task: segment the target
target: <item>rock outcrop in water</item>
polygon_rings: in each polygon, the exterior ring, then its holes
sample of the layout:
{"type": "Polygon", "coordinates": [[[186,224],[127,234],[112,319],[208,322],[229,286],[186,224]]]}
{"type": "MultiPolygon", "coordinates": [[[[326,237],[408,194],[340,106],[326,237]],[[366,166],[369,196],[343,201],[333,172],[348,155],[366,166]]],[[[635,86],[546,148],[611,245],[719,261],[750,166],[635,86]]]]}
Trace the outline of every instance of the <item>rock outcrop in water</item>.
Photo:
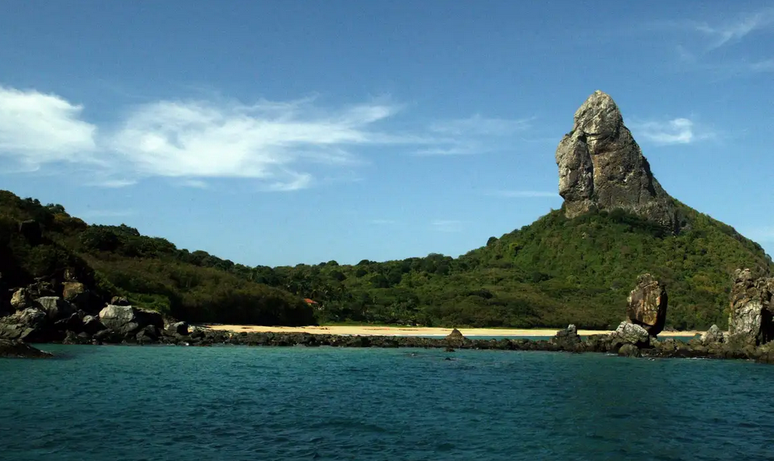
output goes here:
{"type": "Polygon", "coordinates": [[[627,317],[631,322],[644,328],[648,334],[655,337],[663,330],[665,324],[666,318],[668,298],[665,286],[658,281],[649,274],[643,274],[638,278],[637,285],[631,292],[628,299],[627,317]]]}
{"type": "Polygon", "coordinates": [[[52,356],[50,353],[44,352],[21,341],[17,341],[0,339],[0,358],[48,358],[52,356]]]}
{"type": "Polygon", "coordinates": [[[565,200],[566,217],[573,218],[594,209],[605,210],[622,209],[644,217],[676,232],[678,228],[677,214],[673,199],[665,192],[653,175],[648,162],[623,121],[620,110],[610,96],[597,90],[575,112],[573,130],[564,136],[556,151],[556,160],[559,170],[559,193],[565,200]]]}
{"type": "Polygon", "coordinates": [[[735,272],[734,283],[730,298],[729,341],[757,345],[768,343],[774,339],[774,278],[756,278],[749,269],[740,269],[735,272]]]}

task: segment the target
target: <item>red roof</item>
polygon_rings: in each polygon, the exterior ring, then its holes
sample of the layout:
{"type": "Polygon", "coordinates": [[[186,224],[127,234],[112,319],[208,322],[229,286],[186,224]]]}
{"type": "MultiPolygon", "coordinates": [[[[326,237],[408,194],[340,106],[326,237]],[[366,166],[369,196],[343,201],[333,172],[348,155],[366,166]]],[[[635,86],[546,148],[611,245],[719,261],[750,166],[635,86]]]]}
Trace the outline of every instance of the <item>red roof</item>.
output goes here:
{"type": "Polygon", "coordinates": [[[306,303],[311,305],[312,304],[317,304],[317,302],[311,299],[307,298],[304,299],[304,300],[306,303]]]}

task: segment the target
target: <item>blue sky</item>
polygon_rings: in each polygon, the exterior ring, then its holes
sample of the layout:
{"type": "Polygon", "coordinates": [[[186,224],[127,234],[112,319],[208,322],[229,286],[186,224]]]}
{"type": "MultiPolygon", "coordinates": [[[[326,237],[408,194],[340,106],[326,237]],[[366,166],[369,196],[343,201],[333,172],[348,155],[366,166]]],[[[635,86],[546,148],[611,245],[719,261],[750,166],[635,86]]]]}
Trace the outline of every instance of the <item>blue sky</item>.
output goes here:
{"type": "Polygon", "coordinates": [[[0,6],[0,188],[64,205],[70,213],[94,223],[130,225],[149,235],[165,237],[182,248],[201,249],[246,265],[289,265],[335,260],[341,263],[421,256],[434,252],[457,256],[561,206],[554,152],[562,136],[571,129],[574,110],[597,88],[613,96],[663,187],[680,200],[733,226],[774,253],[774,161],[770,140],[774,119],[774,9],[770,2],[718,1],[650,2],[378,1],[212,1],[114,2],[92,1],[31,2],[10,0],[0,6]]]}

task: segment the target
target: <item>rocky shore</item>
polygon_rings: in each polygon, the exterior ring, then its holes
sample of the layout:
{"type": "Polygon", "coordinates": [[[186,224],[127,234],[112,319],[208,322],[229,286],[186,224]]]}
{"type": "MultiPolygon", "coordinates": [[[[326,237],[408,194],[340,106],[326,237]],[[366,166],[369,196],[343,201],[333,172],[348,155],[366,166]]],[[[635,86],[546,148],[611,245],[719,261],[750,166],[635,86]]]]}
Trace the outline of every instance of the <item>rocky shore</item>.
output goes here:
{"type": "Polygon", "coordinates": [[[735,275],[730,304],[729,335],[714,326],[701,336],[685,342],[673,339],[658,340],[658,336],[665,324],[668,297],[665,286],[648,274],[641,275],[629,297],[625,320],[611,333],[580,337],[575,326],[571,325],[545,340],[514,339],[469,339],[456,329],[447,338],[432,338],[412,336],[365,336],[284,332],[233,332],[190,326],[185,322],[163,317],[160,313],[131,306],[126,299],[116,297],[98,311],[91,308],[83,285],[70,284],[60,293],[41,283],[14,290],[10,302],[11,314],[0,318],[0,357],[46,357],[51,355],[31,347],[27,343],[172,345],[191,346],[234,345],[245,346],[270,346],[414,348],[441,348],[449,352],[459,349],[568,352],[573,353],[595,352],[634,357],[741,359],[774,364],[774,319],[771,313],[774,308],[774,279],[754,277],[749,270],[738,270],[735,275]]]}

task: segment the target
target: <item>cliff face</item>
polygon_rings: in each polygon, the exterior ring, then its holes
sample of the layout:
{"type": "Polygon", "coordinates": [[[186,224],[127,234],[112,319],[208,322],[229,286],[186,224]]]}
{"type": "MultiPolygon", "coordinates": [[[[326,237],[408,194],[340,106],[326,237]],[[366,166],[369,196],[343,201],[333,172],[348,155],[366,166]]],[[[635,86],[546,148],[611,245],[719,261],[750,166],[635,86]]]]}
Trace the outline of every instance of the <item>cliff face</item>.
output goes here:
{"type": "Polygon", "coordinates": [[[641,216],[678,232],[679,225],[674,201],[663,189],[653,175],[648,162],[629,130],[624,124],[620,110],[610,96],[597,90],[575,112],[573,129],[561,141],[556,152],[556,160],[559,170],[559,193],[565,200],[565,211],[568,218],[576,217],[593,209],[608,210],[619,208],[641,216]]]}

